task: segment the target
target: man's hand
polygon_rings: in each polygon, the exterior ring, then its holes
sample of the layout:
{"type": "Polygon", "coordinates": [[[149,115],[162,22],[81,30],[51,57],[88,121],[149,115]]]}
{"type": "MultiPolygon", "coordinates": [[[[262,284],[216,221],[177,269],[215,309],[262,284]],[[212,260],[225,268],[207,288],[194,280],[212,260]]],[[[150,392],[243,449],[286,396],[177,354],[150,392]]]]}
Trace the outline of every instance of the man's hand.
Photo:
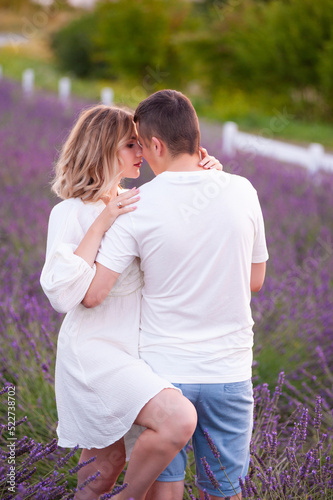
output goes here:
{"type": "Polygon", "coordinates": [[[96,262],[96,273],[84,298],[82,303],[86,308],[90,308],[95,307],[103,302],[115,284],[120,274],[115,272],[100,264],[96,262]]]}

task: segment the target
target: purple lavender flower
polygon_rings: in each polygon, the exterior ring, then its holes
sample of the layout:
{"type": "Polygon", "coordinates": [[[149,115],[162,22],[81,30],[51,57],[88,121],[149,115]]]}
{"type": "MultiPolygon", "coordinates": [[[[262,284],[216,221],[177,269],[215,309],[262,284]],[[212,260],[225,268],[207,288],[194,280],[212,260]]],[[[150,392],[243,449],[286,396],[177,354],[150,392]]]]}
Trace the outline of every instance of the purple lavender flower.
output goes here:
{"type": "Polygon", "coordinates": [[[215,444],[209,434],[206,428],[204,431],[204,435],[209,446],[215,458],[219,458],[220,456],[220,454],[215,444]]]}
{"type": "Polygon", "coordinates": [[[94,481],[101,475],[100,471],[97,471],[96,473],[89,476],[85,481],[78,485],[76,491],[82,490],[89,484],[94,481]]]}
{"type": "Polygon", "coordinates": [[[207,476],[214,488],[219,489],[220,489],[220,485],[215,476],[208,463],[205,456],[204,458],[201,458],[201,462],[204,468],[205,472],[207,476]]]}
{"type": "Polygon", "coordinates": [[[318,395],[316,399],[315,416],[314,422],[313,424],[315,429],[319,430],[321,425],[322,417],[321,409],[322,403],[322,398],[319,396],[318,395]]]}
{"type": "Polygon", "coordinates": [[[87,460],[88,461],[79,462],[78,465],[68,471],[70,475],[77,474],[77,472],[87,465],[95,461],[97,457],[98,456],[94,456],[87,460]]]}
{"type": "MultiPolygon", "coordinates": [[[[249,473],[247,479],[239,481],[245,498],[294,498],[298,495],[308,499],[331,498],[333,490],[332,445],[333,391],[333,314],[332,278],[333,272],[333,174],[319,171],[310,175],[306,170],[258,157],[250,158],[243,151],[230,160],[220,150],[220,145],[212,141],[203,124],[202,141],[210,152],[221,159],[226,169],[249,178],[259,195],[264,214],[270,258],[263,290],[252,297],[252,309],[255,322],[254,383],[266,382],[254,387],[255,409],[249,473]],[[274,393],[276,359],[286,373],[281,373],[274,393]]],[[[79,111],[87,103],[73,99],[72,108],[65,112],[58,104],[56,96],[40,92],[30,103],[22,99],[20,85],[3,79],[0,83],[0,254],[0,280],[2,289],[0,296],[0,381],[4,387],[0,393],[5,402],[9,385],[14,384],[25,390],[24,401],[18,393],[17,406],[17,456],[20,466],[17,476],[17,499],[54,500],[73,497],[74,475],[76,447],[67,454],[54,444],[56,418],[53,383],[56,342],[61,316],[53,311],[39,286],[39,275],[44,258],[48,215],[56,200],[50,194],[49,183],[58,149],[79,111]],[[38,382],[39,395],[34,395],[27,381],[33,386],[38,382]],[[35,432],[40,428],[41,439],[36,439],[35,432]],[[29,423],[22,420],[27,414],[29,423]]],[[[8,431],[4,414],[0,413],[0,492],[6,475],[8,451],[5,446],[8,431]]],[[[216,460],[221,458],[213,442],[207,441],[216,460]]]]}
{"type": "Polygon", "coordinates": [[[192,492],[192,488],[190,487],[188,487],[188,492],[190,499],[191,500],[197,500],[194,496],[192,492]]]}

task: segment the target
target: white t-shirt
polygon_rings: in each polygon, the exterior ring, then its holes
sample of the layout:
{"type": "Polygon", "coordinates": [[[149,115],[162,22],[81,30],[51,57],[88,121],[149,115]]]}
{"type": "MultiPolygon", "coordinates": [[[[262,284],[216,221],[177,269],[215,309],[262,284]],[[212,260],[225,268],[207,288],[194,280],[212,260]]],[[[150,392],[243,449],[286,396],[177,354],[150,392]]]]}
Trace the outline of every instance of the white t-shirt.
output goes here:
{"type": "Polygon", "coordinates": [[[115,272],[121,273],[137,255],[141,258],[141,267],[144,273],[144,282],[141,315],[140,356],[160,375],[172,382],[185,383],[221,383],[242,381],[251,377],[253,336],[250,303],[251,298],[250,285],[251,263],[260,263],[268,259],[262,214],[256,191],[248,180],[242,177],[214,170],[195,172],[164,172],[140,188],[141,198],[136,211],[118,218],[103,239],[97,261],[115,272]]]}

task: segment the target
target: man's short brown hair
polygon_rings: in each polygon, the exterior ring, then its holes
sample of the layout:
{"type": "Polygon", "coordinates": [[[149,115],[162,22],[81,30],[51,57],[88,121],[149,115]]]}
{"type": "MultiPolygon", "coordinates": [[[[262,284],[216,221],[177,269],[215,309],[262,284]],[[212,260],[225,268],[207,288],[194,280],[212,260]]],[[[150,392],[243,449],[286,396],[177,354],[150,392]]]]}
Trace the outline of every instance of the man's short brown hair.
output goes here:
{"type": "Polygon", "coordinates": [[[170,154],[174,157],[186,153],[192,155],[198,152],[200,143],[200,134],[198,118],[194,108],[190,100],[180,92],[173,90],[161,90],[151,95],[140,103],[135,112],[134,121],[139,124],[141,138],[146,143],[150,143],[153,136],[164,141],[169,150],[170,154]]]}

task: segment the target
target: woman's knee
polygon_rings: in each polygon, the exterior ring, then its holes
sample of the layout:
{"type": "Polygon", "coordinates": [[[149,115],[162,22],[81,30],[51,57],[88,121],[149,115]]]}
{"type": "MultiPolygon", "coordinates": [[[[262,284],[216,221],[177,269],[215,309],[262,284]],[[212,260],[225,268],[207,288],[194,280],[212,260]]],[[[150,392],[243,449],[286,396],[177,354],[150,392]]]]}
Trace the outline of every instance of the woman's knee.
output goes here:
{"type": "Polygon", "coordinates": [[[195,408],[193,404],[186,398],[182,395],[182,399],[174,414],[171,417],[168,423],[169,427],[169,433],[171,433],[172,439],[178,441],[181,447],[185,445],[194,433],[197,423],[197,413],[195,408]]]}
{"type": "Polygon", "coordinates": [[[194,405],[185,397],[179,392],[173,391],[167,395],[165,410],[165,418],[160,423],[158,430],[163,438],[170,443],[173,443],[176,447],[180,449],[188,442],[195,430],[197,423],[197,414],[194,405]]]}
{"type": "Polygon", "coordinates": [[[197,421],[197,415],[193,404],[178,391],[174,389],[164,389],[144,406],[135,422],[159,433],[162,439],[164,438],[170,442],[187,442],[193,433],[195,429],[197,421]]]}

